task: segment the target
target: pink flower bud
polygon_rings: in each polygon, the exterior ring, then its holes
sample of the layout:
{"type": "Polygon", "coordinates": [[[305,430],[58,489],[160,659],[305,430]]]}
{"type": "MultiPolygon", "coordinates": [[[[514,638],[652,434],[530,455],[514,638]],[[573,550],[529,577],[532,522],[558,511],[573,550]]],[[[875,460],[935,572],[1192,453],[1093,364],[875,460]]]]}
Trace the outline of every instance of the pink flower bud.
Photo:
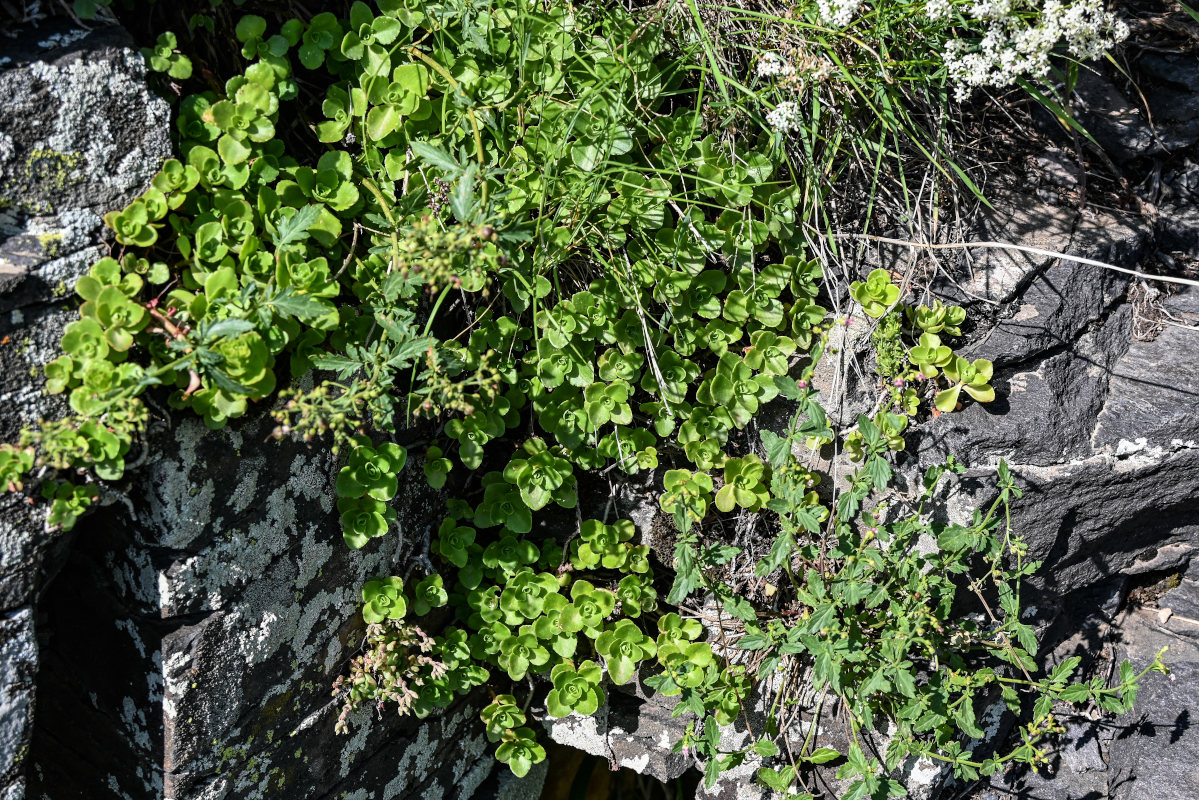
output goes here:
{"type": "Polygon", "coordinates": [[[803,389],[808,388],[809,385],[807,381],[802,379],[796,381],[797,387],[803,389]]]}
{"type": "Polygon", "coordinates": [[[893,382],[893,386],[900,387],[904,386],[905,382],[902,378],[895,378],[893,382]]]}

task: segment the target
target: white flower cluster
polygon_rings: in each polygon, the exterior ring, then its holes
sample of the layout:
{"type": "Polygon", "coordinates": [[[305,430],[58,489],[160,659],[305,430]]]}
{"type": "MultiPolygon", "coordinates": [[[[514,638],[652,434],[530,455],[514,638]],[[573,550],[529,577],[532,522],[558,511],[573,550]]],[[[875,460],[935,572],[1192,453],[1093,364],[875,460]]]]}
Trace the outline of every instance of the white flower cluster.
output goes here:
{"type": "Polygon", "coordinates": [[[952,0],[927,0],[925,7],[925,12],[926,16],[935,21],[939,21],[948,19],[953,9],[952,0]]]}
{"type": "Polygon", "coordinates": [[[762,54],[756,68],[757,75],[762,77],[785,76],[795,75],[795,67],[778,53],[767,52],[762,54]]]}
{"type": "Polygon", "coordinates": [[[1022,77],[1042,78],[1050,70],[1050,53],[1063,39],[1072,56],[1084,60],[1099,58],[1128,34],[1128,27],[1104,10],[1101,0],[1078,0],[1069,4],[1056,0],[1045,0],[1034,22],[1027,21],[1016,12],[1023,10],[1021,0],[977,0],[967,11],[975,19],[988,21],[988,27],[977,47],[960,39],[948,42],[944,58],[950,76],[957,84],[957,99],[965,99],[973,87],[1007,87],[1022,77]]]}
{"type": "Polygon", "coordinates": [[[1012,12],[1012,0],[978,0],[969,9],[970,16],[979,20],[1001,20],[1009,16],[1012,12]]]}
{"type": "Polygon", "coordinates": [[[801,122],[799,106],[793,101],[788,100],[779,103],[776,107],[767,113],[766,120],[771,127],[782,133],[788,133],[799,129],[801,122]]]}
{"type": "Polygon", "coordinates": [[[800,91],[805,83],[822,81],[828,78],[832,71],[832,63],[824,56],[814,56],[804,51],[795,54],[795,61],[789,60],[777,52],[762,52],[756,67],[756,74],[760,77],[775,77],[780,78],[779,84],[795,91],[800,91]]]}
{"type": "Polygon", "coordinates": [[[848,26],[857,12],[860,4],[860,0],[817,0],[818,11],[821,21],[834,28],[843,28],[848,26]]]}

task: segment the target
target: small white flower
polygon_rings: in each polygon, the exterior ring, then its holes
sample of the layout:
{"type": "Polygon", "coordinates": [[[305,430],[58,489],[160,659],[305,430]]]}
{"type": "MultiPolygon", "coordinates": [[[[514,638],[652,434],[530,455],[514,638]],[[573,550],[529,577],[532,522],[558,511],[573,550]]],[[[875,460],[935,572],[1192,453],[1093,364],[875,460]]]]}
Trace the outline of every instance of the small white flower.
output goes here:
{"type": "Polygon", "coordinates": [[[798,129],[800,125],[800,109],[794,101],[784,101],[779,104],[766,115],[766,121],[774,129],[782,133],[788,133],[798,129]]]}
{"type": "Polygon", "coordinates": [[[859,0],[818,0],[817,3],[820,19],[831,27],[836,28],[843,28],[848,26],[852,21],[859,7],[859,0]]]}
{"type": "MultiPolygon", "coordinates": [[[[1036,16],[1029,20],[1027,13],[1029,0],[976,0],[967,10],[969,17],[987,24],[986,31],[975,49],[962,40],[952,40],[946,46],[944,58],[949,74],[957,84],[956,97],[963,100],[975,86],[1006,87],[1023,77],[1041,78],[1050,71],[1050,55],[1059,42],[1064,42],[1071,55],[1083,61],[1101,57],[1128,34],[1127,26],[1102,8],[1102,0],[1078,0],[1070,4],[1057,0],[1045,0],[1036,16]]],[[[943,0],[929,0],[928,14],[933,17],[932,4],[943,0]]]]}
{"type": "Polygon", "coordinates": [[[771,52],[763,53],[757,65],[756,71],[758,76],[765,77],[780,76],[787,76],[795,74],[795,69],[793,65],[779,54],[771,52]]]}
{"type": "Polygon", "coordinates": [[[950,0],[927,0],[925,8],[925,12],[928,17],[933,20],[944,20],[948,18],[953,8],[951,4],[950,0]]]}

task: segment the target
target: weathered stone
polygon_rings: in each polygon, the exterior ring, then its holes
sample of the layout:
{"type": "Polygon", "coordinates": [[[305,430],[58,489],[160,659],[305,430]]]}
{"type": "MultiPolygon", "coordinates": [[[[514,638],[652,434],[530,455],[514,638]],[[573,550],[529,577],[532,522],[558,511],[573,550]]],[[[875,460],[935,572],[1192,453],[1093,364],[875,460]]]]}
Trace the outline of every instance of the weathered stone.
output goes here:
{"type": "Polygon", "coordinates": [[[1149,663],[1160,648],[1169,646],[1165,659],[1171,671],[1170,676],[1152,673],[1145,678],[1135,709],[1116,722],[1122,726],[1109,746],[1110,796],[1114,800],[1139,800],[1143,798],[1181,800],[1199,795],[1199,774],[1194,767],[1199,761],[1199,728],[1194,720],[1199,703],[1199,618],[1181,612],[1199,607],[1199,580],[1185,579],[1180,586],[1161,597],[1157,606],[1176,610],[1162,625],[1155,610],[1144,609],[1129,615],[1120,626],[1121,640],[1125,643],[1119,657],[1129,659],[1140,668],[1149,663]]]}
{"type": "MultiPolygon", "coordinates": [[[[1199,792],[1199,778],[1193,766],[1199,755],[1199,729],[1194,725],[1193,710],[1199,702],[1199,618],[1173,610],[1199,611],[1199,581],[1189,579],[1157,600],[1158,608],[1147,607],[1128,612],[1101,633],[1102,640],[1111,643],[1116,660],[1128,659],[1138,671],[1148,665],[1161,648],[1170,647],[1165,657],[1171,676],[1151,673],[1143,679],[1134,710],[1114,720],[1093,720],[1064,708],[1058,710],[1067,715],[1066,733],[1061,739],[1049,769],[1036,772],[1025,769],[1012,770],[992,782],[1007,791],[1048,800],[1126,800],[1192,798],[1199,792]]],[[[985,791],[978,799],[989,797],[985,791]]]]}
{"type": "MultiPolygon", "coordinates": [[[[337,463],[327,449],[266,441],[272,422],[255,419],[216,433],[187,417],[172,428],[160,425],[147,444],[157,453],[131,485],[132,510],[114,505],[109,526],[124,531],[124,537],[104,536],[85,558],[79,543],[53,585],[56,601],[65,591],[71,608],[94,609],[86,634],[75,629],[76,621],[46,604],[54,636],[72,641],[82,633],[84,647],[50,643],[55,660],[38,680],[44,691],[55,690],[53,711],[37,721],[47,746],[32,749],[39,787],[56,797],[68,787],[113,784],[132,797],[204,798],[317,797],[339,793],[376,797],[469,797],[496,765],[478,720],[479,698],[467,698],[444,714],[419,722],[362,710],[351,717],[351,735],[339,737],[332,728],[338,711],[328,689],[358,646],[363,631],[356,611],[361,584],[377,575],[409,573],[433,523],[428,511],[436,499],[412,469],[400,479],[407,486],[399,512],[400,532],[353,552],[342,541],[331,485],[337,463]],[[52,765],[69,752],[77,767],[66,786],[52,765]],[[110,651],[88,675],[89,652],[104,642],[110,651]],[[89,726],[72,729],[67,720],[90,718],[89,726]],[[122,741],[129,756],[109,761],[122,741]],[[122,660],[111,655],[123,646],[128,652],[122,660]]],[[[99,517],[93,517],[82,535],[95,535],[99,517]]]]}
{"type": "MultiPolygon", "coordinates": [[[[951,452],[966,453],[967,463],[979,466],[1002,457],[1010,461],[1026,492],[1013,508],[1013,525],[1030,543],[1033,558],[1046,562],[1037,583],[1060,598],[1112,575],[1156,571],[1184,564],[1199,545],[1199,520],[1193,512],[1193,497],[1199,495],[1199,421],[1193,413],[1195,376],[1199,374],[1199,348],[1189,332],[1169,329],[1152,342],[1123,343],[1127,351],[1113,360],[1111,347],[1075,348],[1092,356],[1071,375],[1070,362],[1078,362],[1079,352],[1060,353],[1038,364],[1035,371],[1013,374],[1001,409],[976,406],[929,426],[928,441],[951,452]],[[1044,378],[1062,372],[1054,382],[1044,378]]],[[[1180,311],[1194,306],[1196,294],[1190,291],[1171,299],[1169,307],[1180,311]]],[[[1104,327],[1115,324],[1120,315],[1112,314],[1104,327]]]]}
{"type": "Polygon", "coordinates": [[[690,756],[670,752],[686,724],[686,719],[671,718],[671,710],[678,699],[655,695],[643,700],[614,689],[607,693],[607,700],[595,715],[585,717],[577,714],[560,719],[545,718],[542,723],[554,741],[606,759],[617,767],[629,768],[668,782],[684,773],[694,762],[690,756]]]}
{"type": "Polygon", "coordinates": [[[1076,118],[1112,158],[1122,162],[1160,152],[1160,145],[1140,108],[1106,78],[1089,69],[1081,69],[1079,73],[1075,92],[1082,101],[1082,107],[1076,113],[1076,118]]]}
{"type": "Polygon", "coordinates": [[[1173,150],[1190,147],[1199,141],[1199,68],[1194,59],[1186,55],[1170,53],[1147,53],[1138,63],[1138,70],[1156,84],[1148,96],[1155,130],[1166,148],[1173,150]]]}
{"type": "Polygon", "coordinates": [[[24,761],[28,754],[28,720],[32,712],[33,686],[37,663],[37,653],[32,609],[27,607],[6,613],[0,620],[0,779],[5,787],[21,787],[24,782],[23,773],[24,761]]]}
{"type": "Polygon", "coordinates": [[[1158,240],[1160,247],[1166,250],[1187,253],[1199,252],[1199,208],[1190,200],[1165,204],[1161,210],[1158,232],[1158,240]]]}
{"type": "Polygon", "coordinates": [[[146,185],[169,150],[168,103],[150,92],[145,80],[146,66],[127,34],[117,26],[102,25],[82,36],[54,37],[54,27],[46,27],[6,44],[8,62],[0,72],[0,153],[0,210],[23,219],[58,216],[60,226],[31,230],[51,258],[89,242],[104,212],[123,206],[146,185]]]}
{"type": "MultiPolygon", "coordinates": [[[[147,91],[144,65],[124,32],[109,26],[62,36],[63,29],[48,26],[4,40],[5,57],[0,64],[0,407],[0,441],[15,441],[20,428],[61,413],[65,403],[41,394],[41,368],[56,355],[62,328],[76,314],[68,300],[73,282],[105,251],[98,246],[102,212],[133,200],[168,153],[167,104],[147,91]]],[[[41,592],[65,560],[63,545],[71,538],[42,530],[47,507],[27,505],[19,494],[0,494],[0,608],[7,615],[0,631],[4,713],[0,741],[0,797],[23,797],[27,778],[37,779],[30,767],[34,735],[35,675],[48,669],[38,653],[49,632],[39,624],[41,592]]],[[[64,761],[55,767],[55,774],[72,776],[64,761]]],[[[97,645],[103,653],[115,643],[101,639],[97,645]]],[[[55,698],[46,697],[39,707],[48,709],[55,698]]],[[[103,784],[85,787],[91,795],[103,784]]],[[[65,724],[81,729],[80,719],[65,724]]]]}

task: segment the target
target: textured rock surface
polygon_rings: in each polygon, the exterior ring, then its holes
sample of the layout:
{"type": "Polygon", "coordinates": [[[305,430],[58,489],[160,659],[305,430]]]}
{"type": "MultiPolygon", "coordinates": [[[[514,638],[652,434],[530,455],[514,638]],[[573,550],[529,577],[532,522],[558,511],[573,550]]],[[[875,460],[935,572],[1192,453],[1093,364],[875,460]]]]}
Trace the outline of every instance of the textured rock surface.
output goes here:
{"type": "Polygon", "coordinates": [[[659,697],[640,698],[615,690],[607,692],[608,700],[594,716],[586,717],[577,714],[558,720],[548,718],[542,723],[554,741],[606,759],[611,763],[666,781],[676,778],[693,765],[691,757],[670,751],[678,737],[679,720],[671,717],[672,699],[659,697]]]}
{"type": "MultiPolygon", "coordinates": [[[[1076,619],[1074,605],[1090,603],[1090,591],[1104,592],[1103,583],[1121,587],[1127,576],[1184,567],[1199,547],[1199,520],[1192,501],[1199,493],[1199,418],[1194,413],[1199,383],[1199,341],[1192,332],[1168,326],[1153,341],[1131,342],[1130,325],[1133,309],[1112,296],[1126,278],[1085,268],[1056,266],[1033,280],[1018,300],[1028,324],[1060,325],[1049,346],[1015,360],[1001,356],[1012,348],[1013,335],[1002,333],[1012,323],[1001,319],[992,334],[971,355],[995,359],[998,385],[1003,397],[990,406],[975,405],[930,424],[922,436],[924,451],[953,452],[975,468],[1007,459],[1025,487],[1025,496],[1013,509],[1013,525],[1030,542],[1032,557],[1046,562],[1034,585],[1042,591],[1033,601],[1050,619],[1065,610],[1067,624],[1076,619]],[[1089,274],[1092,288],[1064,290],[1066,282],[1089,274]],[[1075,307],[1067,324],[1057,311],[1065,300],[1075,307]]],[[[1189,289],[1166,300],[1164,309],[1180,318],[1194,319],[1199,308],[1199,292],[1189,289]]],[[[1043,336],[1035,333],[1019,337],[1023,341],[1043,336]]]]}
{"type": "Polygon", "coordinates": [[[1092,651],[1106,646],[1115,658],[1146,664],[1162,646],[1171,648],[1166,657],[1172,673],[1170,677],[1154,673],[1145,678],[1135,709],[1122,717],[1097,723],[1083,716],[1068,718],[1059,751],[1050,768],[1041,772],[1015,770],[995,781],[995,788],[976,793],[975,800],[996,800],[1011,796],[1073,800],[1143,800],[1188,800],[1199,794],[1199,775],[1194,768],[1199,756],[1199,737],[1196,733],[1195,716],[1199,707],[1199,579],[1199,569],[1192,568],[1190,577],[1150,605],[1124,614],[1099,633],[1102,640],[1091,644],[1092,651]]]}
{"type": "MultiPolygon", "coordinates": [[[[336,713],[328,688],[361,642],[356,596],[363,582],[378,574],[402,573],[430,523],[428,490],[403,492],[402,532],[354,553],[343,545],[330,486],[336,465],[327,450],[269,441],[270,425],[259,418],[213,433],[195,420],[158,416],[139,456],[143,467],[70,535],[43,533],[44,506],[28,507],[11,493],[0,498],[0,797],[116,797],[185,799],[334,797],[350,800],[417,797],[534,796],[544,776],[498,782],[473,697],[422,724],[360,711],[348,737],[332,733],[336,713]]],[[[0,78],[0,398],[0,436],[10,442],[22,425],[62,411],[57,401],[40,396],[40,367],[54,357],[61,329],[74,315],[68,287],[100,254],[101,215],[133,198],[168,154],[167,105],[148,92],[142,61],[120,29],[102,27],[90,34],[44,28],[8,47],[0,78]]]]}
{"type": "MultiPolygon", "coordinates": [[[[168,152],[167,104],[147,91],[144,66],[122,31],[108,27],[65,35],[50,26],[4,42],[5,59],[0,66],[0,408],[0,440],[12,441],[20,427],[61,410],[60,402],[40,395],[40,368],[56,354],[61,329],[74,315],[67,300],[73,282],[98,256],[102,212],[132,200],[168,152]]],[[[4,673],[0,690],[0,795],[11,799],[23,795],[34,730],[35,676],[44,666],[37,642],[46,637],[37,604],[41,590],[61,564],[61,546],[67,537],[43,532],[44,507],[30,508],[15,495],[0,494],[0,669],[4,673]]]]}

